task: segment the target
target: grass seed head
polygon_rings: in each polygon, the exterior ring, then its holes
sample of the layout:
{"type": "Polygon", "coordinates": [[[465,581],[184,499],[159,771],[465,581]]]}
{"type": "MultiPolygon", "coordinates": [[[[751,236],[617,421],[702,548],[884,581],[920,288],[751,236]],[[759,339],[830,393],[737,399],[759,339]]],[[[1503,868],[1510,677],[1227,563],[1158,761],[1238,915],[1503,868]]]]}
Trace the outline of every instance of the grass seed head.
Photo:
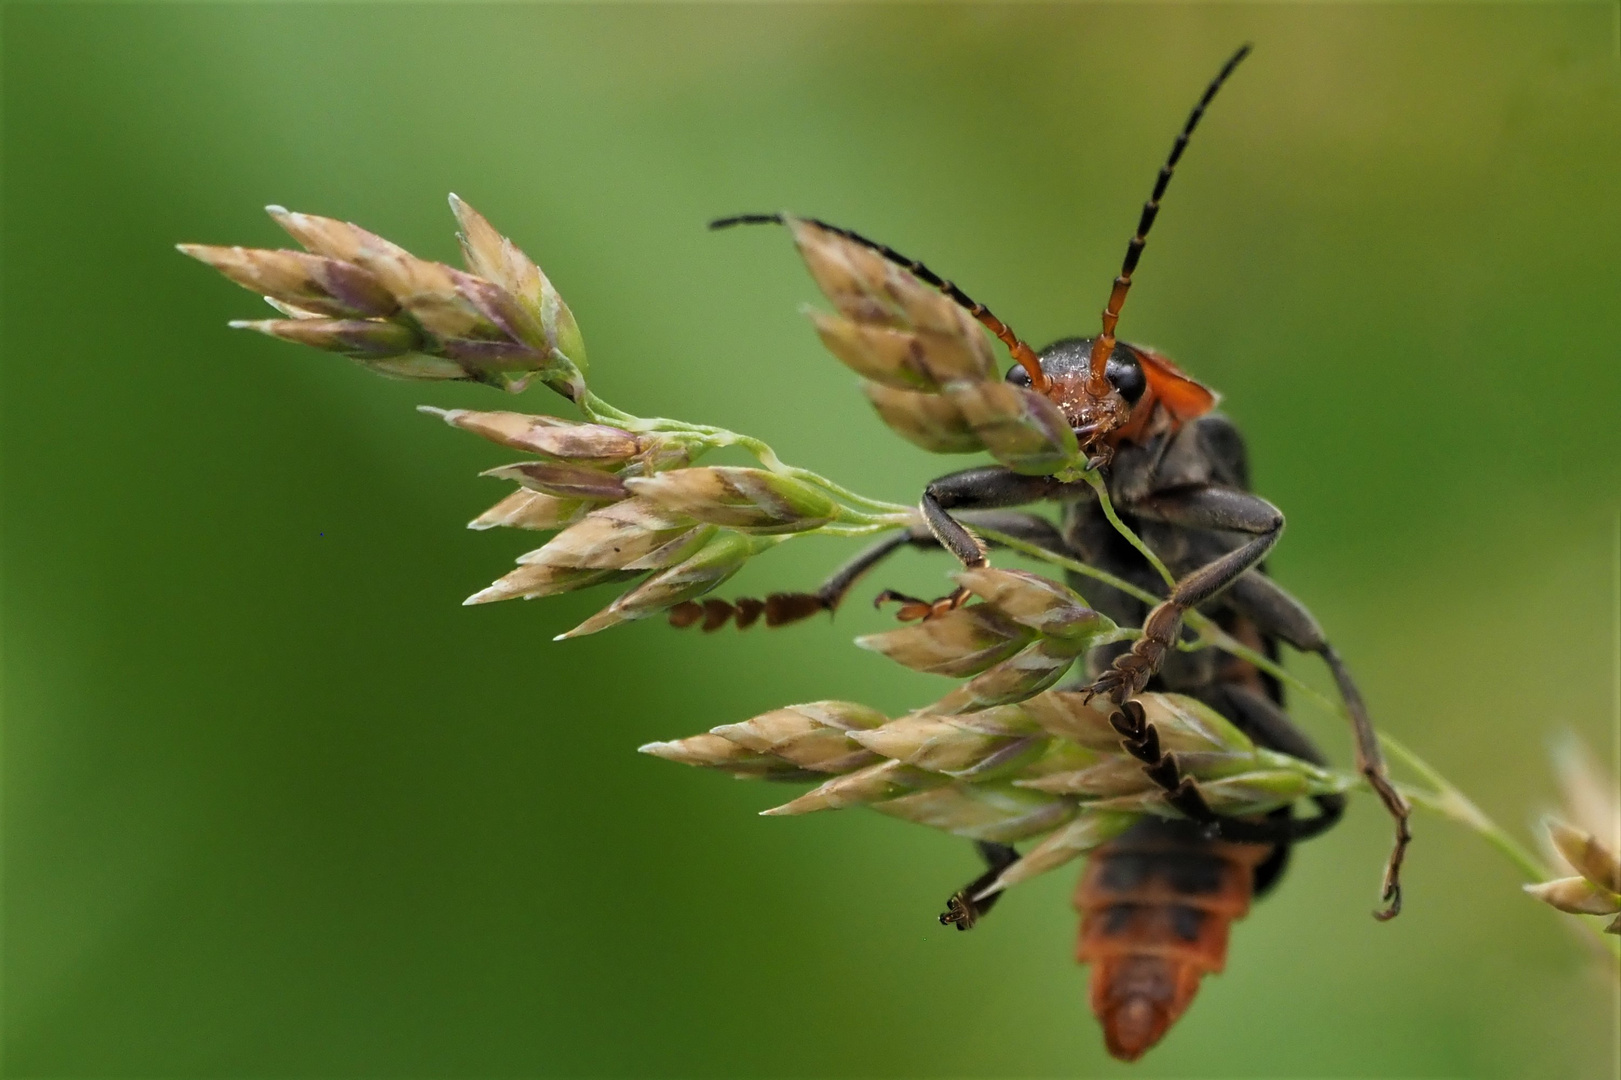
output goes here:
{"type": "Polygon", "coordinates": [[[1079,809],[1073,800],[1020,789],[1003,784],[953,784],[931,788],[875,803],[872,808],[881,813],[974,840],[1011,843],[1051,830],[1073,817],[1079,809]]]}
{"type": "Polygon", "coordinates": [[[1551,843],[1569,866],[1595,885],[1612,893],[1621,893],[1621,862],[1614,851],[1602,843],[1596,836],[1567,824],[1555,818],[1548,818],[1543,822],[1551,843]]]}
{"type": "Polygon", "coordinates": [[[806,313],[828,351],[863,378],[895,389],[917,391],[938,391],[949,384],[963,380],[982,381],[996,377],[987,363],[988,353],[976,347],[982,338],[976,326],[973,338],[923,329],[905,329],[859,322],[807,308],[806,313]]]}
{"type": "Polygon", "coordinates": [[[1087,606],[1082,598],[1064,585],[1030,572],[995,568],[987,566],[962,571],[954,575],[957,581],[992,607],[1017,623],[1045,636],[1063,639],[1093,636],[1116,629],[1112,622],[1087,606]]]}
{"type": "Polygon", "coordinates": [[[1523,885],[1523,889],[1532,896],[1563,912],[1571,914],[1602,915],[1615,915],[1621,912],[1621,896],[1594,883],[1584,877],[1577,876],[1558,879],[1543,883],[1523,885]]]}
{"type": "Polygon", "coordinates": [[[859,647],[879,653],[913,670],[955,677],[971,676],[1011,657],[1034,639],[1035,633],[1020,625],[990,605],[976,604],[955,609],[942,615],[885,632],[858,637],[855,642],[859,647]]]}
{"type": "Polygon", "coordinates": [[[587,466],[556,462],[520,462],[484,471],[481,475],[512,480],[531,490],[565,499],[583,499],[599,502],[614,502],[628,497],[629,491],[622,480],[615,474],[587,466]]]}
{"type": "Polygon", "coordinates": [[[838,504],[824,492],[806,482],[763,469],[736,467],[696,467],[667,470],[653,476],[625,480],[626,487],[650,502],[710,524],[760,534],[790,533],[815,529],[832,521],[841,513],[838,504]]]}
{"type": "Polygon", "coordinates": [[[476,530],[504,527],[532,530],[550,530],[563,527],[581,519],[596,503],[587,500],[561,498],[521,488],[513,492],[469,523],[468,528],[476,530]]]}
{"type": "Polygon", "coordinates": [[[1014,770],[1024,761],[1038,755],[1045,746],[1045,736],[986,734],[952,718],[922,712],[897,719],[871,730],[852,733],[851,738],[882,756],[930,771],[957,776],[977,773],[981,779],[991,771],[983,767],[988,763],[1006,772],[1014,770]]]}
{"type": "Polygon", "coordinates": [[[1027,389],[1005,382],[954,383],[944,394],[960,411],[978,438],[996,459],[1016,472],[1033,475],[1051,474],[1078,462],[1080,454],[1075,432],[1062,412],[1052,401],[1027,389]]]}
{"type": "Polygon", "coordinates": [[[1084,647],[1069,641],[1050,638],[1039,638],[1010,657],[992,666],[929,707],[929,711],[944,714],[958,714],[1024,701],[1047,689],[1064,676],[1084,647]]]}
{"type": "Polygon", "coordinates": [[[639,752],[678,763],[717,769],[741,778],[785,779],[797,777],[804,771],[774,755],[758,753],[722,737],[706,733],[675,741],[647,743],[638,748],[639,752]]]}
{"type": "Polygon", "coordinates": [[[362,268],[339,260],[302,252],[190,244],[176,245],[183,253],[214,268],[224,276],[249,290],[309,313],[341,319],[359,319],[390,316],[399,310],[399,303],[382,282],[362,268]]]}
{"type": "Polygon", "coordinates": [[[714,534],[714,527],[697,525],[692,519],[668,512],[640,498],[629,498],[595,510],[557,534],[541,548],[519,557],[519,563],[546,563],[561,566],[613,569],[660,569],[671,566],[697,551],[714,534]]]}
{"type": "Polygon", "coordinates": [[[440,417],[448,425],[473,433],[499,445],[536,454],[554,460],[605,468],[622,465],[643,452],[645,446],[643,440],[629,432],[607,425],[569,421],[555,417],[503,411],[444,410],[422,405],[419,411],[440,417]]]}
{"type": "Polygon", "coordinates": [[[861,388],[883,422],[903,438],[924,450],[936,453],[975,453],[985,449],[985,445],[957,405],[949,398],[939,394],[900,389],[865,379],[861,388]]]}
{"type": "Polygon", "coordinates": [[[712,732],[757,752],[772,754],[803,768],[825,773],[847,773],[877,762],[879,755],[863,747],[855,736],[867,729],[882,725],[886,719],[881,712],[855,703],[835,701],[825,701],[787,707],[769,712],[740,723],[713,728],[712,732]]]}
{"type": "Polygon", "coordinates": [[[752,555],[763,549],[758,540],[735,533],[721,532],[714,535],[695,553],[681,562],[653,575],[612,602],[609,606],[566,633],[558,635],[557,640],[588,635],[621,623],[653,616],[683,602],[705,594],[734,575],[752,555]]]}
{"type": "Polygon", "coordinates": [[[232,320],[228,325],[234,329],[248,329],[282,340],[340,354],[368,364],[418,353],[424,342],[414,328],[399,323],[379,320],[329,319],[318,317],[299,317],[280,320],[232,320]]]}
{"type": "Polygon", "coordinates": [[[763,816],[790,816],[880,802],[908,792],[948,783],[947,777],[922,770],[897,761],[885,760],[828,780],[813,790],[787,803],[761,812],[763,816]]]}
{"type": "MultiPolygon", "coordinates": [[[[238,324],[287,340],[349,355],[380,373],[400,378],[474,380],[516,392],[537,378],[573,401],[584,392],[584,350],[573,316],[534,266],[509,241],[491,241],[489,224],[475,215],[477,226],[463,222],[480,240],[463,244],[474,273],[416,257],[407,250],[350,223],[268,207],[271,216],[308,250],[304,252],[181,244],[179,250],[210,265],[229,278],[268,297],[273,305],[296,320],[314,316],[377,322],[377,329],[338,326],[294,328],[271,321],[238,324]]],[[[473,212],[458,202],[458,214],[473,212]]]]}
{"type": "Polygon", "coordinates": [[[1092,850],[1123,832],[1139,818],[1137,814],[1088,810],[1047,837],[1009,867],[993,882],[972,899],[982,899],[1054,869],[1092,850]]]}
{"type": "Polygon", "coordinates": [[[635,573],[605,569],[593,569],[562,567],[545,564],[528,564],[520,566],[464,601],[464,605],[470,606],[517,598],[528,600],[565,593],[605,582],[620,581],[633,577],[635,573]]]}

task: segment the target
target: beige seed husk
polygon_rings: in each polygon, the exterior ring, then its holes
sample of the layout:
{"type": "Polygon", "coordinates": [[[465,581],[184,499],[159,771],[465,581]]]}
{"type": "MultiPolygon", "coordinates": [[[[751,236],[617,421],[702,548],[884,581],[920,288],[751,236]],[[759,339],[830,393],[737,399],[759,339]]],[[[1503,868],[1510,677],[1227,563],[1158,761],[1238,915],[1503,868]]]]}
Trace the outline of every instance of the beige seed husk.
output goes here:
{"type": "Polygon", "coordinates": [[[1010,843],[1055,828],[1075,814],[1076,806],[1074,801],[997,784],[955,784],[912,793],[877,803],[872,807],[884,814],[977,840],[1010,843]]]}
{"type": "Polygon", "coordinates": [[[468,528],[482,530],[498,527],[507,527],[531,530],[547,530],[559,528],[581,520],[590,509],[598,504],[588,500],[560,498],[521,488],[503,499],[469,523],[468,528]]]}
{"type": "Polygon", "coordinates": [[[933,391],[958,380],[980,380],[993,377],[986,352],[981,350],[977,326],[974,338],[966,338],[954,333],[861,324],[842,317],[807,309],[807,314],[826,348],[839,360],[866,379],[897,389],[933,391]]]}
{"type": "Polygon", "coordinates": [[[690,518],[669,512],[643,499],[630,498],[596,509],[552,538],[543,547],[519,557],[519,563],[543,563],[572,567],[652,569],[656,566],[641,562],[658,552],[663,558],[652,560],[670,566],[696,551],[713,532],[712,527],[699,528],[690,518]]]}
{"type": "Polygon", "coordinates": [[[289,211],[283,207],[272,205],[266,207],[267,213],[296,240],[310,252],[346,262],[357,263],[362,255],[393,253],[406,254],[403,248],[354,224],[320,216],[289,211]]]}
{"type": "Polygon", "coordinates": [[[948,398],[936,393],[899,389],[870,380],[863,380],[862,390],[885,424],[908,441],[925,450],[937,453],[974,453],[985,449],[984,444],[957,406],[948,398]]]}
{"type": "Polygon", "coordinates": [[[479,592],[464,600],[464,605],[469,606],[516,598],[533,599],[564,593],[606,582],[623,580],[635,575],[610,569],[589,569],[562,567],[546,564],[528,564],[520,566],[479,592]]]}
{"type": "Polygon", "coordinates": [[[646,618],[708,592],[736,573],[750,556],[761,548],[748,537],[724,532],[714,535],[696,552],[683,561],[656,573],[571,630],[556,636],[555,641],[592,634],[623,622],[646,618]]]}
{"type": "Polygon", "coordinates": [[[955,575],[958,582],[1012,620],[1044,635],[1066,637],[1112,629],[1113,624],[1086,605],[1080,596],[1061,584],[1029,572],[984,566],[965,570],[955,575]]]}
{"type": "Polygon", "coordinates": [[[762,469],[724,466],[671,469],[650,477],[626,478],[625,486],[641,497],[660,506],[710,524],[765,535],[803,531],[820,527],[838,517],[839,507],[829,496],[805,482],[762,469]]]}
{"type": "Polygon", "coordinates": [[[476,434],[497,444],[563,461],[606,468],[628,461],[643,450],[642,442],[631,433],[606,425],[573,422],[554,417],[505,411],[446,410],[421,405],[419,411],[439,417],[451,426],[476,434]]]}
{"type": "Polygon", "coordinates": [[[566,499],[587,499],[597,502],[613,502],[627,497],[629,493],[622,480],[614,474],[587,466],[558,462],[520,462],[487,470],[480,475],[515,481],[527,489],[566,499]]]}
{"type": "Polygon", "coordinates": [[[1612,891],[1604,889],[1583,877],[1568,877],[1547,882],[1522,886],[1527,893],[1561,911],[1572,914],[1609,915],[1621,913],[1621,896],[1612,891]]]}
{"type": "Polygon", "coordinates": [[[1027,737],[986,734],[952,722],[951,718],[919,713],[895,719],[873,730],[852,733],[851,738],[876,753],[929,771],[954,774],[973,769],[1009,749],[1039,751],[1037,742],[1027,737]]]}
{"type": "MultiPolygon", "coordinates": [[[[1180,695],[1148,692],[1135,698],[1144,708],[1146,719],[1156,727],[1161,745],[1167,751],[1217,751],[1253,753],[1253,744],[1227,720],[1199,701],[1180,695]]],[[[1021,703],[1021,707],[1049,732],[1091,749],[1111,751],[1119,748],[1120,736],[1107,721],[1115,707],[1100,697],[1087,703],[1080,692],[1057,690],[1043,693],[1021,703]]]]}
{"type": "Polygon", "coordinates": [[[1581,875],[1601,888],[1612,893],[1621,893],[1621,860],[1593,835],[1577,829],[1557,819],[1547,818],[1544,823],[1553,845],[1566,862],[1581,875]]]}
{"type": "Polygon", "coordinates": [[[803,220],[787,217],[786,222],[804,261],[821,291],[847,317],[861,323],[884,325],[901,325],[900,312],[884,292],[890,266],[881,256],[803,220]]]}
{"type": "Polygon", "coordinates": [[[546,348],[554,348],[582,370],[586,363],[584,344],[573,314],[544,273],[516,244],[496,231],[485,218],[453,193],[449,202],[463,230],[458,236],[469,271],[495,283],[525,307],[544,329],[546,348]]]}
{"type": "MultiPolygon", "coordinates": [[[[1300,773],[1288,770],[1258,770],[1220,779],[1199,781],[1199,789],[1209,807],[1217,813],[1234,816],[1258,814],[1289,805],[1312,792],[1313,785],[1300,773]]],[[[1088,805],[1094,809],[1129,812],[1166,814],[1172,812],[1163,789],[1156,787],[1136,793],[1100,799],[1088,805]]]]}
{"type": "Polygon", "coordinates": [[[1033,475],[1050,474],[1079,461],[1079,449],[1073,430],[1057,405],[1041,395],[1006,382],[955,383],[944,391],[992,455],[1015,472],[1033,475]]]}
{"type": "Polygon", "coordinates": [[[760,753],[774,755],[801,767],[821,772],[845,773],[876,763],[880,757],[850,737],[854,733],[883,724],[886,719],[879,711],[851,702],[826,701],[790,706],[769,712],[743,722],[714,728],[713,733],[760,753]]]}
{"type": "Polygon", "coordinates": [[[972,899],[982,899],[1042,874],[1092,850],[1123,832],[1137,819],[1137,815],[1088,810],[1027,852],[1022,858],[1010,866],[989,886],[972,899]]]}
{"type": "Polygon", "coordinates": [[[412,329],[399,323],[381,320],[331,319],[318,316],[277,320],[232,320],[228,325],[235,329],[248,329],[283,340],[352,357],[364,362],[403,356],[418,349],[423,343],[412,329]]]}
{"type": "Polygon", "coordinates": [[[958,677],[974,675],[1014,655],[1032,639],[1032,633],[1013,622],[996,609],[986,605],[973,605],[950,611],[943,615],[889,631],[855,638],[856,646],[876,652],[915,671],[958,677]]]}
{"type": "MultiPolygon", "coordinates": [[[[847,316],[859,322],[900,325],[968,338],[970,334],[983,334],[971,317],[946,296],[874,251],[802,219],[786,219],[803,258],[822,291],[847,316]]],[[[986,369],[994,374],[994,365],[987,346],[980,344],[986,353],[986,369]]]]}
{"type": "MultiPolygon", "coordinates": [[[[1134,794],[1155,786],[1143,771],[1141,762],[1132,757],[1117,754],[1093,761],[1078,769],[1046,772],[1041,775],[1014,780],[1017,786],[1059,794],[1071,794],[1092,799],[1109,798],[1134,794]]],[[[1240,775],[1247,771],[1254,771],[1258,760],[1253,755],[1182,751],[1175,755],[1181,772],[1201,780],[1240,775]]]]}
{"type": "Polygon", "coordinates": [[[715,735],[705,733],[677,741],[648,743],[638,748],[638,752],[682,764],[719,769],[740,777],[768,777],[799,773],[796,767],[772,755],[759,753],[715,735]]]}
{"type": "Polygon", "coordinates": [[[886,760],[834,778],[788,803],[761,812],[763,816],[789,816],[874,803],[907,792],[939,785],[948,782],[946,777],[915,768],[898,761],[886,760]]]}
{"type": "Polygon", "coordinates": [[[399,305],[381,281],[361,268],[320,255],[293,251],[190,244],[176,245],[179,251],[207,264],[227,278],[244,287],[307,311],[339,319],[387,316],[398,310],[399,305]]]}
{"type": "Polygon", "coordinates": [[[514,296],[536,305],[537,313],[544,276],[535,263],[509,239],[501,235],[484,217],[452,192],[448,199],[462,229],[458,236],[467,268],[472,273],[496,284],[514,296]]]}
{"type": "Polygon", "coordinates": [[[1073,663],[1079,651],[1074,643],[1052,638],[1038,638],[1013,656],[994,665],[929,707],[929,711],[944,714],[970,712],[1026,700],[1046,689],[1063,677],[1073,663]]]}
{"type": "Polygon", "coordinates": [[[471,378],[465,366],[456,361],[420,353],[411,353],[396,357],[367,357],[349,354],[351,358],[372,372],[390,378],[413,380],[432,380],[436,381],[465,380],[471,378]]]}

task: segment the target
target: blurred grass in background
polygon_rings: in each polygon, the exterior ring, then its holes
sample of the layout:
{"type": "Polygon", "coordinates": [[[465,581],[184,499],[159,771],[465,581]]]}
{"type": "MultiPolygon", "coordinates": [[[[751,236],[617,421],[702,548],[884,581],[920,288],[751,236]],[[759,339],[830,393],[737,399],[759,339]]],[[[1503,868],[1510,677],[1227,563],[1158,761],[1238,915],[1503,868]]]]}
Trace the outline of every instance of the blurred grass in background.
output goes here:
{"type": "MultiPolygon", "coordinates": [[[[255,299],[173,252],[175,241],[286,243],[258,208],[267,201],[356,221],[433,258],[454,254],[446,191],[459,192],[542,263],[583,323],[598,390],[625,409],[730,425],[869,495],[905,500],[948,467],[888,436],[794,309],[814,291],[782,233],[705,234],[716,214],[787,207],[860,229],[926,261],[990,304],[1033,342],[1090,331],[1153,173],[1199,89],[1240,40],[1257,50],[1211,112],[1174,185],[1122,325],[1219,389],[1250,439],[1257,487],[1291,518],[1272,571],[1313,606],[1359,674],[1376,716],[1518,832],[1550,797],[1545,738],[1568,725],[1605,750],[1612,710],[1611,536],[1620,490],[1621,101],[1611,5],[1445,7],[10,6],[4,9],[4,1069],[9,1075],[1597,1076],[1614,1064],[1614,1000],[1558,917],[1520,894],[1512,868],[1451,824],[1418,818],[1406,915],[1388,926],[1370,920],[1388,822],[1365,800],[1334,834],[1299,850],[1288,880],[1235,931],[1230,962],[1164,1044],[1131,1070],[1107,1061],[1074,964],[1070,871],[1021,889],[968,936],[932,925],[942,899],[976,868],[967,844],[867,813],[759,820],[780,793],[639,758],[634,747],[805,699],[846,696],[900,712],[943,688],[847,644],[885,620],[855,602],[832,624],[702,638],[646,623],[558,646],[548,639],[608,600],[611,591],[465,611],[458,601],[502,573],[533,538],[460,529],[505,489],[473,475],[512,456],[414,413],[416,403],[555,411],[559,398],[384,382],[334,358],[225,329],[226,319],[269,314],[255,299]]],[[[728,592],[807,587],[850,549],[818,540],[768,556],[728,592]]],[[[944,561],[911,555],[875,584],[938,592],[944,561]]],[[[1345,733],[1307,713],[1307,725],[1344,761],[1345,733]]]]}

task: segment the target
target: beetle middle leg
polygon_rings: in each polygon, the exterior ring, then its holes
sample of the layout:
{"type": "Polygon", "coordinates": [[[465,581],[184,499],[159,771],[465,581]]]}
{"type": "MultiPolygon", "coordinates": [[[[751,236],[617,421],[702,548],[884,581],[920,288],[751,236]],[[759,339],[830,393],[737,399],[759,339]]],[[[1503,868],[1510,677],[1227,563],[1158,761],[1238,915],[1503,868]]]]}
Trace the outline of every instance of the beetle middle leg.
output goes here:
{"type": "MultiPolygon", "coordinates": [[[[931,551],[939,548],[940,542],[926,524],[920,523],[891,535],[868,546],[836,570],[814,592],[776,592],[762,600],[745,596],[732,601],[710,598],[700,602],[690,601],[670,609],[670,623],[680,629],[699,624],[704,631],[714,631],[733,619],[742,630],[762,619],[771,628],[803,620],[822,612],[834,612],[858,581],[892,554],[908,546],[931,551]]],[[[1052,522],[1033,513],[1002,510],[966,511],[963,515],[964,522],[1010,535],[1063,555],[1068,553],[1064,540],[1052,522]]],[[[916,600],[885,589],[878,601],[897,600],[928,606],[931,602],[916,600]]]]}
{"type": "MultiPolygon", "coordinates": [[[[919,508],[928,529],[937,540],[968,569],[986,566],[986,546],[948,511],[1015,507],[1053,497],[1061,492],[1065,485],[1049,476],[1027,476],[998,465],[966,470],[941,477],[928,484],[920,500],[919,508]]],[[[898,616],[903,619],[929,618],[960,606],[969,596],[968,589],[960,587],[943,597],[926,602],[885,589],[874,603],[900,602],[898,616]]]]}
{"type": "Polygon", "coordinates": [[[976,841],[976,847],[987,866],[987,870],[948,898],[946,911],[938,917],[941,925],[953,925],[960,931],[970,930],[995,904],[1002,894],[996,893],[977,901],[973,897],[994,883],[1004,870],[1018,860],[1019,856],[1014,848],[1008,845],[986,841],[976,841]]]}

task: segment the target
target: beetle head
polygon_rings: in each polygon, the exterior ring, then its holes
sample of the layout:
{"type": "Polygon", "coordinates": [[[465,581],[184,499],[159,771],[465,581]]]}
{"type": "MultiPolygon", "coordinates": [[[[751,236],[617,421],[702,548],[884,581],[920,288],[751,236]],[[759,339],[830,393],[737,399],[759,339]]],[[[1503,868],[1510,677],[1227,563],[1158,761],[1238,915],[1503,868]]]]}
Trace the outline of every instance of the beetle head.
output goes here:
{"type": "MultiPolygon", "coordinates": [[[[1101,379],[1093,378],[1090,359],[1094,339],[1077,337],[1058,340],[1041,351],[1038,358],[1046,384],[1039,391],[1060,407],[1083,447],[1093,447],[1105,443],[1110,435],[1128,423],[1134,406],[1143,396],[1147,383],[1137,350],[1124,343],[1116,342],[1108,359],[1101,379]]],[[[1028,388],[1032,386],[1031,373],[1016,363],[1007,373],[1007,381],[1028,388]]]]}

